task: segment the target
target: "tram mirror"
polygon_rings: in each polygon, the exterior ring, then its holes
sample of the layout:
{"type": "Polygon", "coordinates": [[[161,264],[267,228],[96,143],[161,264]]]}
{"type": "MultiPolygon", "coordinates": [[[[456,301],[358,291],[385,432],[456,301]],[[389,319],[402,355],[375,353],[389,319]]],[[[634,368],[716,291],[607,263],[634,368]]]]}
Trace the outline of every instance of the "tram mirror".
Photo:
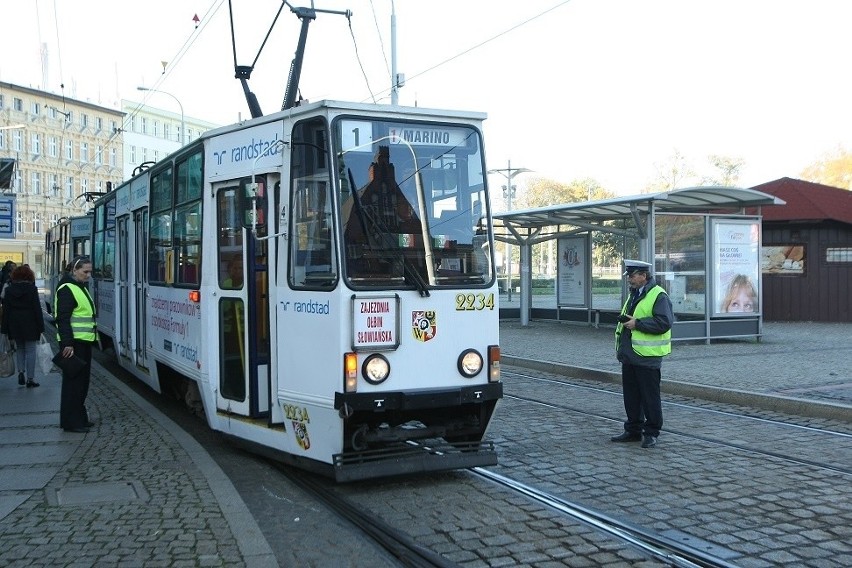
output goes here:
{"type": "Polygon", "coordinates": [[[263,182],[250,183],[248,180],[243,180],[240,185],[240,189],[237,193],[237,206],[242,214],[243,226],[247,229],[258,231],[264,229],[266,225],[266,210],[267,202],[265,194],[265,187],[263,182]]]}

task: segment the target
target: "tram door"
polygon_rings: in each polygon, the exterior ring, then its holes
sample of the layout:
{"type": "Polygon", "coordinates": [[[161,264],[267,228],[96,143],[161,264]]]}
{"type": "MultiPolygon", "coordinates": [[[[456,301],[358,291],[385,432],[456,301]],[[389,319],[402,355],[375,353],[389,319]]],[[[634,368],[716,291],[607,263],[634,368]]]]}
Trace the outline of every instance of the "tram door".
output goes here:
{"type": "MultiPolygon", "coordinates": [[[[218,318],[219,387],[217,394],[217,407],[221,410],[255,418],[268,415],[270,406],[270,358],[268,240],[256,240],[244,226],[244,213],[241,207],[240,192],[244,192],[247,178],[215,185],[217,218],[218,318]]],[[[258,176],[261,187],[265,189],[266,178],[258,176]]]]}
{"type": "Polygon", "coordinates": [[[148,369],[147,354],[146,315],[147,311],[146,263],[148,258],[147,245],[148,209],[143,209],[134,213],[133,217],[134,223],[134,236],[135,242],[131,243],[135,250],[133,272],[133,288],[135,292],[135,309],[133,313],[131,325],[135,326],[135,364],[140,367],[148,369]]]}
{"type": "Polygon", "coordinates": [[[130,216],[121,216],[116,219],[118,236],[116,255],[117,261],[117,269],[118,305],[117,313],[119,317],[119,327],[116,331],[118,342],[116,351],[118,355],[128,358],[132,357],[130,351],[131,345],[130,329],[131,331],[130,286],[129,278],[130,274],[128,249],[130,234],[130,216]]]}

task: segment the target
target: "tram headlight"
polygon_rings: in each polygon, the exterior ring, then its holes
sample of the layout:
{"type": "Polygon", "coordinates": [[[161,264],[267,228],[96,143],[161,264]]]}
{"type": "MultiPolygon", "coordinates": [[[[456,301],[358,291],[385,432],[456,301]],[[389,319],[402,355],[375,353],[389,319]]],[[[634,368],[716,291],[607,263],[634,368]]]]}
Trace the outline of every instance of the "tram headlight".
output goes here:
{"type": "Polygon", "coordinates": [[[374,385],[378,385],[388,378],[390,370],[390,366],[388,361],[382,354],[374,354],[367,357],[362,366],[362,375],[367,382],[374,385]]]}
{"type": "Polygon", "coordinates": [[[481,370],[483,366],[483,359],[480,353],[473,349],[468,349],[461,353],[458,359],[458,369],[461,374],[466,377],[469,378],[476,376],[481,370]]]}

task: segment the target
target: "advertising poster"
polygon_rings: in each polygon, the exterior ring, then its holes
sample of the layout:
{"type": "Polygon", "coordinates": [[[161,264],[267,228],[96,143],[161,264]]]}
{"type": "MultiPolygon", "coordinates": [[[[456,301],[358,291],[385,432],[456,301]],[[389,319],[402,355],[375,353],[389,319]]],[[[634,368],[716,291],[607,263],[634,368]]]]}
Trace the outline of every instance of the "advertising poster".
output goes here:
{"type": "Polygon", "coordinates": [[[587,289],[589,282],[586,276],[589,271],[588,260],[588,236],[574,236],[576,237],[560,238],[557,242],[558,265],[557,272],[557,304],[561,306],[588,307],[585,299],[589,296],[587,289]]]}
{"type": "Polygon", "coordinates": [[[714,315],[750,315],[759,313],[760,225],[758,220],[739,221],[718,219],[714,220],[713,227],[714,291],[714,315]]]}
{"type": "Polygon", "coordinates": [[[763,246],[761,249],[761,269],[764,274],[801,275],[805,273],[805,245],[785,245],[783,246],[763,246]]]}

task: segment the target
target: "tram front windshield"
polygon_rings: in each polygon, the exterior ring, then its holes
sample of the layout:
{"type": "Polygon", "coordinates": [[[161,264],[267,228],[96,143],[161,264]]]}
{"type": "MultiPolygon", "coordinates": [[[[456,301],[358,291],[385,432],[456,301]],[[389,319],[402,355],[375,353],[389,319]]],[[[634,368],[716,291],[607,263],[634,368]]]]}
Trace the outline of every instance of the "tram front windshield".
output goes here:
{"type": "Polygon", "coordinates": [[[465,125],[338,119],[336,126],[337,164],[345,273],[352,288],[415,288],[423,292],[429,288],[487,286],[494,280],[487,220],[487,199],[484,178],[484,166],[479,132],[465,125]]]}

